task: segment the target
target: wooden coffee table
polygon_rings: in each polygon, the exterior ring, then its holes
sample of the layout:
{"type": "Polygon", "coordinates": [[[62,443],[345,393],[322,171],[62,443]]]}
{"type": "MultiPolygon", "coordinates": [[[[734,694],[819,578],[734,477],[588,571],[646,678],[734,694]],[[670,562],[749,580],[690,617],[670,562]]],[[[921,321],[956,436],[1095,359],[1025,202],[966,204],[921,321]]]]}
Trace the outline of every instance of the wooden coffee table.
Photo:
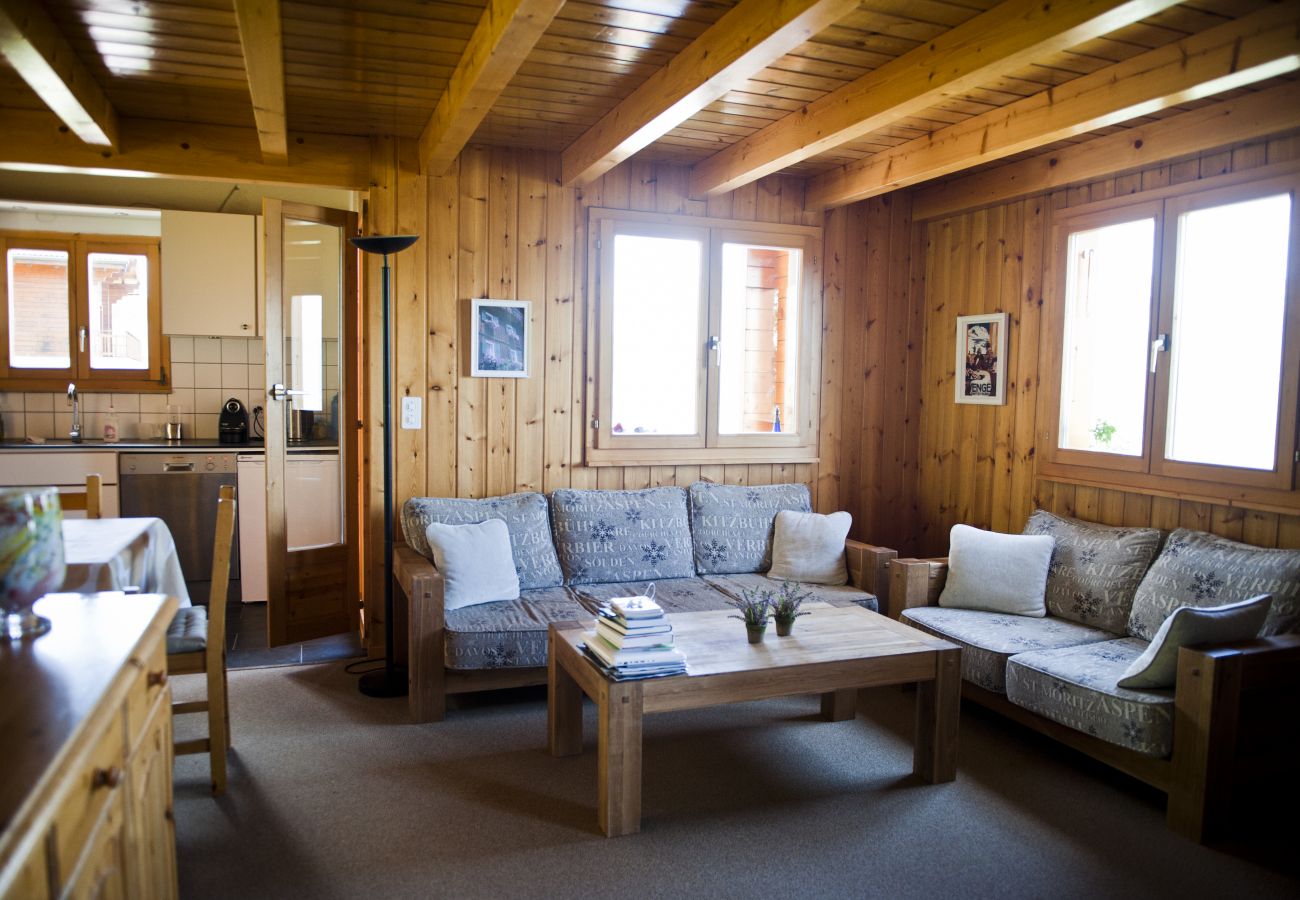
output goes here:
{"type": "Polygon", "coordinates": [[[835,722],[855,716],[857,688],[917,682],[913,772],[931,784],[955,779],[960,692],[960,647],[856,606],[812,603],[803,606],[811,614],[798,619],[792,637],[777,637],[771,626],[762,644],[747,644],[743,624],[729,619],[729,610],[670,614],[676,644],[686,655],[689,674],[663,678],[617,682],[605,677],[578,648],[592,627],[591,621],[554,622],[549,629],[549,751],[555,757],[582,753],[582,695],[590,696],[598,706],[598,823],[608,837],[640,831],[642,721],[645,714],[820,692],[822,717],[835,722]]]}

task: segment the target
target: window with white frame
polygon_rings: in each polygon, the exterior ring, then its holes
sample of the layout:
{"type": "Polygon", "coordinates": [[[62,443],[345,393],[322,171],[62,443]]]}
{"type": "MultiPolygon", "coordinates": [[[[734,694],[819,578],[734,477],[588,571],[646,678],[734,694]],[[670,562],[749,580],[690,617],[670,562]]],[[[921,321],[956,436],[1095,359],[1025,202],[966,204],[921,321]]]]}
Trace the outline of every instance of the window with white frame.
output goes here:
{"type": "Polygon", "coordinates": [[[819,228],[594,209],[590,221],[594,351],[589,462],[631,464],[766,460],[794,462],[816,458],[816,355],[813,342],[820,330],[820,294],[816,277],[819,228]]]}
{"type": "Polygon", "coordinates": [[[1293,488],[1299,343],[1296,338],[1298,293],[1296,196],[1300,177],[1290,176],[1216,187],[1140,202],[1064,212],[1054,224],[1054,279],[1061,301],[1047,347],[1050,375],[1059,375],[1059,394],[1046,433],[1048,474],[1081,474],[1100,469],[1159,479],[1182,479],[1276,490],[1293,488]]]}

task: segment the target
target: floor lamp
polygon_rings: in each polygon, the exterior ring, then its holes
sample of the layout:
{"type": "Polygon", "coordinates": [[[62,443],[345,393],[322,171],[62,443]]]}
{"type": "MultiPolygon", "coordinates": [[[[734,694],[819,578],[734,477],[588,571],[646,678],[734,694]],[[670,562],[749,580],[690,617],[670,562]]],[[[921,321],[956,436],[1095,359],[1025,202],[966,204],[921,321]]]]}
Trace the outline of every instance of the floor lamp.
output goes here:
{"type": "Polygon", "coordinates": [[[383,485],[384,507],[384,575],[385,667],[363,674],[359,681],[359,690],[365,695],[375,697],[394,697],[408,694],[407,674],[393,665],[393,521],[392,498],[392,440],[390,426],[392,415],[391,377],[390,276],[389,256],[407,248],[418,240],[418,235],[390,235],[386,236],[353,236],[349,241],[362,252],[383,255],[382,273],[383,391],[383,485]]]}

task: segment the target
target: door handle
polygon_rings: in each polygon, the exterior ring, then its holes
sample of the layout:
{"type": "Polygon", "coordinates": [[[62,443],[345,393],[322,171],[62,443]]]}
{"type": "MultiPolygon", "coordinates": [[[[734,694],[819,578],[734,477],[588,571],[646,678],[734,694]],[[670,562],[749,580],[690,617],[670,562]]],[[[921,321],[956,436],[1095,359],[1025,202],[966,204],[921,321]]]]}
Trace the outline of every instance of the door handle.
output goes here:
{"type": "Polygon", "coordinates": [[[270,388],[268,393],[272,399],[283,400],[291,396],[301,396],[306,394],[306,391],[291,390],[281,383],[275,383],[270,388]]]}

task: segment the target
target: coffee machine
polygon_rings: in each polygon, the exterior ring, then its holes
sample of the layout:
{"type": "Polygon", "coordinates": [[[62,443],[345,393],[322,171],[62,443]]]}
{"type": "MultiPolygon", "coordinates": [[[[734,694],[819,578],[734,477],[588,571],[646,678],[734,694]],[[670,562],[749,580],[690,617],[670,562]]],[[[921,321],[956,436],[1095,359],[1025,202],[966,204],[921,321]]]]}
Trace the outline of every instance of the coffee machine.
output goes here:
{"type": "Polygon", "coordinates": [[[229,398],[224,405],[219,420],[219,442],[223,444],[241,444],[248,442],[249,430],[249,419],[247,411],[241,401],[236,398],[229,398]]]}

